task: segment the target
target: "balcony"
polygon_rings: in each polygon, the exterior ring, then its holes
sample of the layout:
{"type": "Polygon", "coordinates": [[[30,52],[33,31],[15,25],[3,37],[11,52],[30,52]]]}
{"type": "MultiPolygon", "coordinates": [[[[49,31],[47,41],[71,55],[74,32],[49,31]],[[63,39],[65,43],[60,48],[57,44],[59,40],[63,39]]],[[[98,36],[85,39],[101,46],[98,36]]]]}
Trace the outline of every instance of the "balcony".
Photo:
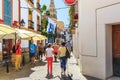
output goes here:
{"type": "Polygon", "coordinates": [[[73,19],[76,24],[78,21],[78,14],[76,14],[78,13],[74,14],[74,19],[73,19]]]}
{"type": "Polygon", "coordinates": [[[33,29],[35,28],[32,26],[34,26],[34,22],[32,20],[28,20],[28,28],[33,29]]]}
{"type": "Polygon", "coordinates": [[[40,9],[41,7],[40,3],[37,2],[37,9],[41,10],[40,9]]]}
{"type": "Polygon", "coordinates": [[[33,4],[34,4],[34,0],[28,0],[33,4]]]}
{"type": "Polygon", "coordinates": [[[41,25],[37,24],[37,31],[40,31],[41,29],[41,25]]]}

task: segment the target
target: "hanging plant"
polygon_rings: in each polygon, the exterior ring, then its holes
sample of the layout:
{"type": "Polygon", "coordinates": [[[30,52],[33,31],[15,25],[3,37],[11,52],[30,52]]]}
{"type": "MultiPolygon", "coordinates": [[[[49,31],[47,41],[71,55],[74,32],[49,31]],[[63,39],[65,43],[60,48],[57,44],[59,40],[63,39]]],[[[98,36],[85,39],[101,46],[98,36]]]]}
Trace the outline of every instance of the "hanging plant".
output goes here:
{"type": "Polygon", "coordinates": [[[43,5],[41,9],[42,15],[43,17],[41,21],[41,26],[42,24],[41,30],[41,34],[47,36],[45,37],[50,37],[51,35],[52,34],[47,32],[48,21],[47,17],[50,16],[50,12],[51,11],[47,10],[47,6],[45,5],[43,5]]]}

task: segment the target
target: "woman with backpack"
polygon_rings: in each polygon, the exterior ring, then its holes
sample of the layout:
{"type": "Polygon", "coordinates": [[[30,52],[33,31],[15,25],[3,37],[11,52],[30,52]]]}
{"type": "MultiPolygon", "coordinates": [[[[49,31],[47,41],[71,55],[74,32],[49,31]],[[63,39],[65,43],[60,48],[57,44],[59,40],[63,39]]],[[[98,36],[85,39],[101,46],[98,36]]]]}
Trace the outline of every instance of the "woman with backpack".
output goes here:
{"type": "Polygon", "coordinates": [[[61,75],[66,75],[66,66],[67,60],[66,53],[67,49],[65,45],[67,43],[63,42],[60,47],[58,52],[59,52],[60,61],[61,71],[61,75]]]}

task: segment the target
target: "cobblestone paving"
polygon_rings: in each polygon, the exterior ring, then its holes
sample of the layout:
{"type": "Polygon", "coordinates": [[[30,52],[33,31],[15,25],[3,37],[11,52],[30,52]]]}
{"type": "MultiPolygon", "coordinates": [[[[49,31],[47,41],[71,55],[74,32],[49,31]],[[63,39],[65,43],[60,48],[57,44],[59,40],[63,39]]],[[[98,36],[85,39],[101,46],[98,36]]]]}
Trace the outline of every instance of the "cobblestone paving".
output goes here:
{"type": "MultiPolygon", "coordinates": [[[[47,67],[45,59],[42,60],[44,61],[39,62],[41,61],[37,61],[37,65],[32,65],[29,63],[26,64],[21,71],[17,72],[13,69],[15,68],[10,66],[10,72],[8,73],[6,73],[6,69],[4,65],[3,68],[1,65],[0,68],[0,80],[99,80],[101,79],[93,78],[88,76],[84,76],[80,73],[80,69],[78,65],[76,65],[76,60],[73,55],[69,60],[68,58],[67,71],[70,76],[70,79],[69,77],[65,77],[61,76],[60,72],[61,72],[59,60],[58,62],[53,62],[53,76],[54,74],[53,78],[49,79],[46,78],[47,71],[47,67]]],[[[120,78],[116,77],[112,78],[107,80],[120,80],[120,78]]]]}
{"type": "MultiPolygon", "coordinates": [[[[72,79],[71,79],[67,77],[61,77],[60,72],[61,71],[59,61],[58,62],[54,62],[53,65],[53,73],[54,77],[50,79],[48,79],[46,78],[47,70],[46,71],[47,67],[46,64],[43,66],[36,66],[33,68],[30,69],[33,71],[35,72],[33,72],[28,76],[30,77],[17,78],[14,80],[88,80],[81,74],[80,73],[80,69],[76,64],[76,59],[75,61],[74,57],[71,57],[68,61],[68,65],[67,63],[68,66],[67,71],[68,69],[68,74],[69,72],[70,76],[72,76],[72,79]]],[[[47,62],[45,61],[41,62],[42,64],[47,62]]]]}

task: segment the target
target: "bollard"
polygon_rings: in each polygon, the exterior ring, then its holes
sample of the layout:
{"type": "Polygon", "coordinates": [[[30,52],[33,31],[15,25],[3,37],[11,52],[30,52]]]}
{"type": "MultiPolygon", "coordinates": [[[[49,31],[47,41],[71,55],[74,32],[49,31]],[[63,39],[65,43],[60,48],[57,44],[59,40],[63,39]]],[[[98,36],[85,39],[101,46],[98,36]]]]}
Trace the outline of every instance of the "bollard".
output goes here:
{"type": "Polygon", "coordinates": [[[5,60],[6,66],[6,72],[9,73],[9,65],[8,60],[5,60]]]}
{"type": "Polygon", "coordinates": [[[25,64],[25,60],[24,55],[23,53],[23,58],[22,63],[24,67],[25,64]]]}

